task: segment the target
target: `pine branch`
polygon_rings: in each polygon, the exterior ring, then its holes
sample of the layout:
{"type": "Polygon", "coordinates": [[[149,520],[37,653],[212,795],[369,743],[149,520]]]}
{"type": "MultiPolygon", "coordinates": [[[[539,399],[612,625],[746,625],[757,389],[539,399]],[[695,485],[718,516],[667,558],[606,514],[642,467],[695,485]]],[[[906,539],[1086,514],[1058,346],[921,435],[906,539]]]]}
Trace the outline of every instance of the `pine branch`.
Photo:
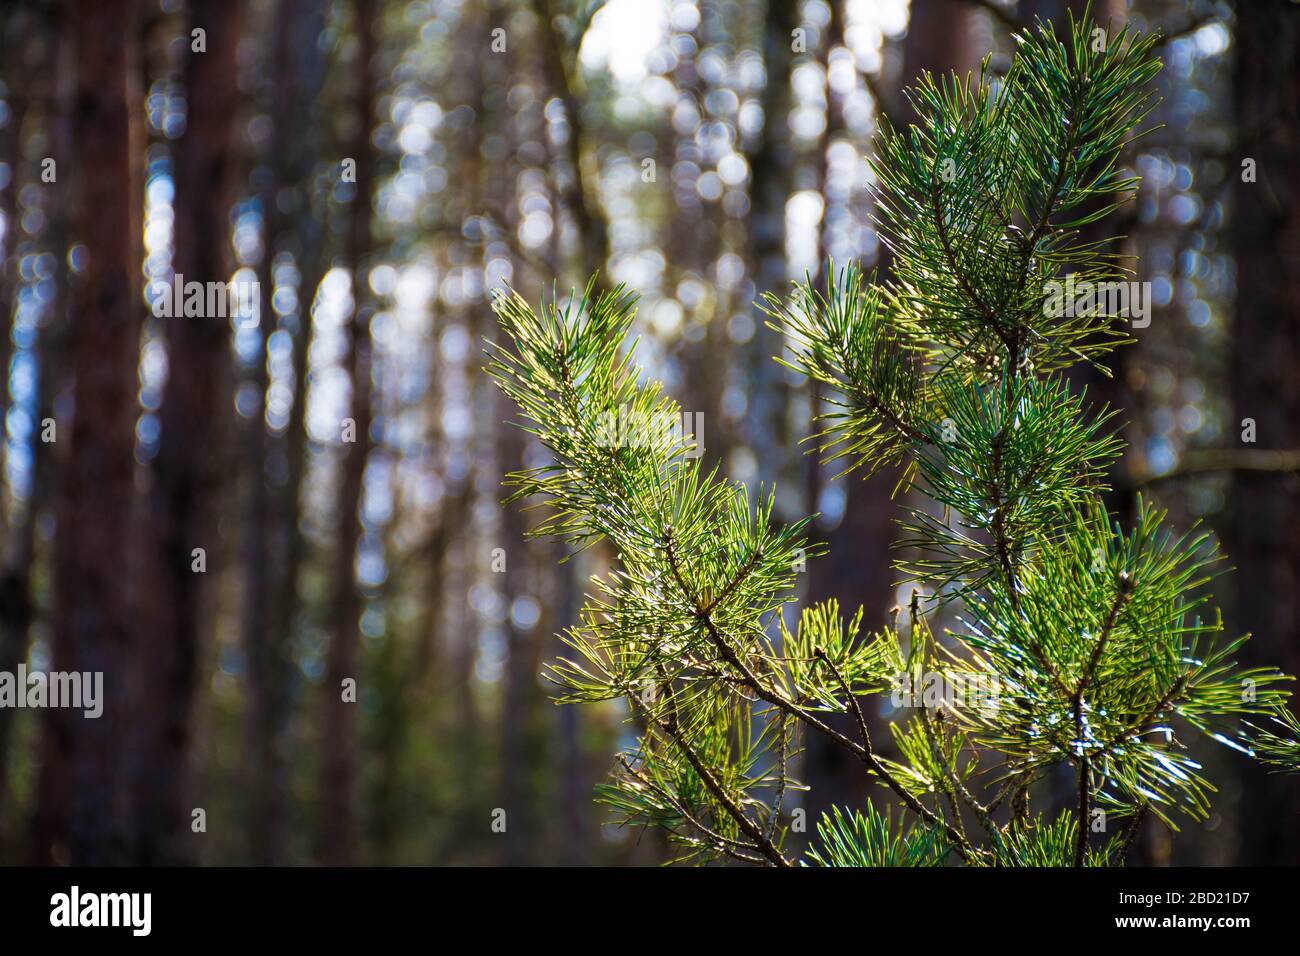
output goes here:
{"type": "MultiPolygon", "coordinates": [[[[1076,736],[1080,742],[1084,739],[1083,709],[1084,695],[1095,674],[1097,666],[1123,607],[1131,594],[1131,580],[1125,572],[1121,572],[1115,595],[1091,656],[1075,691],[1073,705],[1076,736]]],[[[1087,844],[1090,798],[1090,784],[1088,755],[1081,750],[1078,759],[1078,835],[1074,863],[1076,867],[1082,867],[1087,844]]]]}
{"type": "MultiPolygon", "coordinates": [[[[646,707],[636,704],[645,719],[668,737],[677,747],[714,796],[754,845],[771,864],[778,867],[789,867],[793,865],[780,852],[762,830],[754,823],[715,777],[680,731],[671,723],[661,721],[646,707]]],[[[627,699],[634,702],[640,701],[635,692],[628,692],[627,699]]]]}
{"type": "Polygon", "coordinates": [[[682,435],[654,427],[637,441],[609,431],[609,420],[664,421],[678,408],[630,362],[633,300],[622,288],[531,308],[515,294],[494,303],[506,335],[492,350],[490,371],[552,460],[509,477],[513,501],[545,502],[549,513],[533,530],[582,548],[607,540],[617,559],[564,637],[572,653],[548,668],[568,703],[626,698],[642,730],[638,753],[600,793],[629,823],[663,827],[691,860],[723,858],[788,867],[778,823],[789,778],[788,741],[801,725],[848,751],[904,804],[915,828],[900,832],[874,811],[827,814],[807,861],[832,865],[927,865],[955,852],[967,865],[1107,865],[1122,862],[1146,815],[1206,817],[1213,788],[1177,736],[1192,730],[1283,770],[1300,769],[1300,726],[1285,705],[1287,676],[1268,668],[1238,668],[1233,659],[1246,638],[1225,639],[1206,587],[1221,559],[1205,533],[1172,536],[1159,513],[1141,498],[1131,530],[1114,527],[1101,499],[1108,469],[1122,450],[1108,409],[1090,410],[1061,373],[1075,361],[1093,361],[1127,339],[1109,314],[1049,309],[1047,284],[1064,273],[1095,283],[1119,274],[1119,259],[1082,232],[1132,195],[1137,180],[1120,172],[1117,159],[1153,106],[1154,40],[1123,29],[1110,38],[1073,18],[1063,33],[1042,23],[1018,36],[1019,50],[1005,77],[924,77],[910,93],[919,121],[904,134],[885,121],[872,162],[881,235],[895,255],[889,284],[828,265],[824,293],[805,280],[787,300],[766,294],[763,305],[789,346],[785,364],[813,381],[829,402],[811,438],[826,459],[869,474],[896,464],[938,510],[911,507],[895,567],[936,603],[961,609],[943,645],[933,638],[914,596],[907,642],[895,628],[863,637],[861,608],[845,623],[834,600],[803,609],[792,633],[781,612],[793,600],[794,562],[824,549],[802,537],[809,520],[777,526],[771,489],[756,495],[702,467],[682,435]],[[991,681],[996,705],[922,700],[919,712],[890,722],[899,760],[878,755],[860,699],[923,675],[958,688],[991,681]],[[1076,772],[1076,804],[1051,818],[1030,813],[1030,787],[1064,765],[1076,772]],[[1096,804],[1132,820],[1123,835],[1090,849],[1089,819],[1096,804]],[[827,712],[851,714],[859,740],[829,726],[827,712]],[[962,763],[968,748],[995,753],[996,761],[962,763]],[[986,804],[976,784],[989,773],[997,794],[986,804]],[[984,830],[966,829],[967,810],[984,830]],[[1009,803],[1005,826],[993,815],[1009,803]]]}
{"type": "Polygon", "coordinates": [[[972,862],[980,855],[959,830],[937,816],[908,791],[881,765],[872,748],[870,734],[859,704],[833,662],[819,648],[816,655],[831,671],[849,701],[858,725],[862,743],[858,750],[860,757],[913,812],[931,826],[942,828],[953,844],[968,862],[972,862]]]}
{"type": "Polygon", "coordinates": [[[676,558],[671,529],[664,532],[664,548],[675,580],[724,661],[740,674],[741,682],[760,698],[788,715],[796,718],[853,752],[915,813],[931,826],[943,828],[963,856],[974,855],[975,851],[955,829],[940,819],[904,788],[881,763],[873,751],[865,721],[856,700],[837,668],[820,647],[814,655],[828,666],[856,712],[862,743],[856,744],[762,682],[729,645],[708,613],[691,594],[682,577],[676,558]]]}
{"type": "Polygon", "coordinates": [[[760,865],[770,862],[766,857],[751,854],[752,846],[720,834],[698,819],[689,809],[678,802],[671,793],[658,786],[642,772],[633,766],[626,756],[619,754],[618,759],[625,772],[643,786],[654,791],[666,802],[671,803],[684,820],[705,836],[710,847],[732,858],[743,862],[760,865]]]}

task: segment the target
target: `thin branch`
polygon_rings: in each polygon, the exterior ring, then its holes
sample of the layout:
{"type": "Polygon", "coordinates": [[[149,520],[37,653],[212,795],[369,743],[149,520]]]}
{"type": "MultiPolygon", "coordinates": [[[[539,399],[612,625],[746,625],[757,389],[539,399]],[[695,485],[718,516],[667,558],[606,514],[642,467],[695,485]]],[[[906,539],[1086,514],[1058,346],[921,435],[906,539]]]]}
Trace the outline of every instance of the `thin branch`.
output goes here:
{"type": "MultiPolygon", "coordinates": [[[[1051,227],[1051,218],[1057,210],[1066,178],[1067,165],[1071,164],[1077,149],[1079,130],[1078,114],[1082,106],[1082,100],[1090,79],[1090,74],[1072,100],[1068,116],[1063,119],[1070,132],[1057,159],[1057,171],[1038,220],[1025,241],[1020,280],[1016,287],[1018,291],[1023,290],[1028,282],[1030,265],[1038,242],[1051,227]]],[[[1017,341],[1012,357],[1012,369],[1013,375],[1020,364],[1019,350],[1021,343],[1017,341]]]]}
{"type": "Polygon", "coordinates": [[[1002,326],[993,311],[971,285],[963,269],[959,267],[949,236],[940,201],[940,186],[941,178],[932,174],[931,203],[933,216],[947,264],[961,287],[981,314],[981,320],[1009,350],[1012,346],[1010,335],[1002,326]]]}
{"type": "Polygon", "coordinates": [[[993,437],[990,474],[988,489],[993,513],[992,528],[995,550],[1006,581],[1009,597],[1014,611],[1019,614],[1020,610],[1018,581],[1011,559],[1012,548],[1008,532],[1006,528],[1005,509],[1000,481],[1005,433],[1005,421],[993,437]]]}
{"type": "Polygon", "coordinates": [[[1139,721],[1120,733],[1108,744],[1104,747],[1098,756],[1099,760],[1105,759],[1119,746],[1146,731],[1148,725],[1176,703],[1185,688],[1190,674],[1186,673],[1179,676],[1161,700],[1153,707],[1139,721]]]}
{"type": "MultiPolygon", "coordinates": [[[[766,861],[761,857],[754,856],[744,851],[755,849],[751,845],[722,835],[698,819],[681,801],[632,765],[622,753],[617,757],[627,773],[643,786],[656,793],[666,801],[694,827],[717,845],[713,848],[726,855],[749,863],[762,864],[766,861]]],[[[705,841],[691,841],[701,843],[705,841]]]]}
{"type": "Polygon", "coordinates": [[[865,407],[879,415],[906,439],[918,444],[927,445],[932,443],[924,435],[904,422],[882,402],[874,396],[861,389],[854,389],[858,394],[865,407]]]}
{"type": "Polygon", "coordinates": [[[762,555],[761,548],[756,548],[730,581],[717,595],[702,608],[703,614],[709,614],[726,600],[752,570],[762,555]]]}
{"type": "Polygon", "coordinates": [[[1095,671],[1122,609],[1133,592],[1134,585],[1128,573],[1120,572],[1116,593],[1095,646],[1075,691],[1073,703],[1076,745],[1078,749],[1078,818],[1074,862],[1075,868],[1083,865],[1087,842],[1087,828],[1090,805],[1090,766],[1084,743],[1083,712],[1083,701],[1085,692],[1094,677],[1095,671]]]}
{"type": "Polygon", "coordinates": [[[1194,34],[1204,27],[1212,23],[1222,23],[1222,19],[1217,14],[1209,14],[1204,16],[1196,17],[1180,28],[1164,35],[1160,40],[1157,49],[1174,41],[1186,38],[1194,34]]]}
{"type": "Polygon", "coordinates": [[[851,708],[851,712],[854,716],[858,726],[863,748],[867,751],[871,751],[870,736],[866,721],[856,696],[852,692],[849,685],[838,668],[821,647],[815,649],[814,654],[815,658],[824,663],[836,679],[849,702],[847,707],[851,708]]]}
{"type": "Polygon", "coordinates": [[[660,719],[641,702],[634,690],[628,688],[625,695],[635,709],[639,709],[643,716],[674,743],[710,791],[743,832],[752,840],[756,848],[774,865],[780,867],[789,867],[793,866],[749,817],[708,768],[679,729],[660,719]]]}
{"type": "Polygon", "coordinates": [[[932,826],[941,827],[967,862],[980,853],[955,827],[935,814],[918,799],[899,784],[881,765],[872,748],[869,731],[861,708],[840,671],[822,649],[818,648],[814,654],[830,669],[849,701],[863,741],[860,750],[861,759],[886,782],[910,809],[932,826]]]}
{"type": "Polygon", "coordinates": [[[1130,576],[1125,572],[1121,572],[1118,577],[1116,593],[1092,653],[1088,661],[1075,693],[1075,709],[1077,714],[1081,706],[1084,693],[1094,678],[1096,669],[1123,608],[1133,593],[1135,585],[1130,576]]]}
{"type": "Polygon", "coordinates": [[[1090,770],[1087,757],[1081,755],[1079,764],[1078,781],[1078,824],[1075,843],[1074,864],[1076,868],[1083,867],[1087,845],[1087,831],[1090,797],[1090,770]]]}
{"type": "Polygon", "coordinates": [[[956,776],[942,752],[928,709],[923,705],[920,709],[920,717],[923,729],[931,750],[931,755],[942,772],[943,778],[941,782],[943,795],[953,817],[954,828],[966,839],[966,833],[956,795],[956,776]]]}
{"type": "Polygon", "coordinates": [[[1126,829],[1119,851],[1119,862],[1124,862],[1148,814],[1149,806],[1145,801],[1140,806],[1138,811],[1126,829]]]}
{"type": "MultiPolygon", "coordinates": [[[[960,811],[956,804],[957,797],[969,807],[988,836],[996,843],[999,839],[999,831],[991,816],[990,810],[979,801],[962,782],[955,769],[943,754],[939,745],[937,733],[927,707],[923,704],[920,710],[922,726],[930,743],[935,760],[941,767],[945,775],[957,827],[965,834],[960,821],[960,811]]],[[[911,639],[915,641],[921,619],[919,592],[914,588],[909,606],[911,626],[911,639]]],[[[927,641],[925,652],[927,660],[926,669],[930,666],[933,644],[927,641]]]]}
{"type": "Polygon", "coordinates": [[[1013,10],[993,0],[965,0],[969,4],[989,13],[995,21],[1002,25],[1012,34],[1020,32],[1025,26],[1013,10]]]}
{"type": "Polygon", "coordinates": [[[1133,478],[1133,484],[1140,488],[1166,481],[1200,475],[1227,472],[1300,473],[1300,450],[1290,449],[1206,449],[1188,451],[1176,468],[1166,472],[1141,475],[1133,478]]]}
{"type": "MultiPolygon", "coordinates": [[[[663,545],[674,580],[725,662],[741,674],[743,681],[758,697],[810,726],[851,750],[896,793],[905,804],[930,825],[944,829],[963,856],[968,859],[978,853],[951,825],[941,819],[902,786],[883,765],[870,746],[869,737],[860,745],[831,728],[804,709],[761,682],[725,639],[710,616],[705,613],[683,578],[677,559],[671,529],[663,534],[663,545]]],[[[865,732],[865,720],[859,726],[865,732]]]]}
{"type": "Polygon", "coordinates": [[[780,742],[779,753],[778,788],[774,798],[769,820],[767,835],[771,840],[774,836],[781,812],[787,787],[788,775],[787,766],[789,746],[789,716],[783,714],[780,719],[780,742]]]}

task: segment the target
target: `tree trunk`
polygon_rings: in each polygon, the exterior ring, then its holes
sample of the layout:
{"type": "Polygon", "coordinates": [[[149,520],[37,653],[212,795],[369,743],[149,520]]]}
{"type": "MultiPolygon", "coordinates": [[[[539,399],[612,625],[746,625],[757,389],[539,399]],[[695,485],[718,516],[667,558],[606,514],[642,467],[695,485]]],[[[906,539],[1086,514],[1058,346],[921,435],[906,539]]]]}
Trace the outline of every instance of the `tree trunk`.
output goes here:
{"type": "MultiPolygon", "coordinates": [[[[1244,418],[1255,421],[1257,445],[1261,449],[1300,449],[1300,183],[1300,138],[1300,12],[1283,0],[1237,2],[1235,106],[1237,144],[1229,175],[1234,175],[1232,235],[1236,259],[1236,294],[1230,373],[1234,413],[1225,430],[1229,444],[1241,440],[1244,418]],[[1241,182],[1241,161],[1254,159],[1257,181],[1241,182]]],[[[1300,670],[1300,602],[1300,549],[1295,536],[1300,523],[1300,486],[1295,475],[1238,471],[1226,506],[1230,521],[1226,543],[1237,593],[1235,613],[1228,622],[1232,633],[1253,634],[1242,655],[1242,664],[1279,666],[1293,674],[1300,670]]],[[[1292,864],[1300,854],[1300,798],[1293,779],[1268,774],[1253,764],[1244,769],[1239,809],[1241,861],[1257,865],[1292,864]]]]}
{"type": "MultiPolygon", "coordinates": [[[[32,10],[17,9],[0,17],[0,82],[4,83],[7,120],[0,134],[0,162],[8,169],[8,181],[0,190],[0,217],[5,225],[3,244],[0,248],[0,422],[5,419],[9,406],[10,393],[9,380],[13,343],[11,332],[19,281],[17,248],[19,233],[15,219],[18,195],[22,185],[24,124],[31,98],[24,90],[26,84],[19,78],[35,74],[35,55],[48,52],[52,39],[43,37],[38,40],[32,21],[32,10]],[[24,49],[19,48],[20,36],[24,49]]],[[[0,774],[3,774],[3,733],[8,719],[0,714],[0,774]]],[[[8,530],[6,510],[0,503],[0,535],[8,530]]],[[[3,474],[6,457],[5,443],[0,441],[0,474],[3,474]]],[[[3,777],[0,775],[0,799],[3,799],[3,777]]]]}
{"type": "Polygon", "coordinates": [[[565,159],[573,171],[561,190],[563,202],[573,217],[582,247],[583,281],[606,268],[609,256],[608,228],[591,184],[587,183],[583,167],[582,145],[584,136],[582,112],[574,86],[573,74],[576,68],[567,62],[568,47],[556,24],[553,0],[533,0],[533,10],[541,25],[543,63],[548,93],[562,102],[570,128],[565,159]]]}
{"type": "MultiPolygon", "coordinates": [[[[763,58],[767,81],[763,94],[763,124],[760,140],[750,160],[752,209],[748,224],[748,258],[755,300],[766,291],[785,296],[789,279],[786,252],[786,205],[792,190],[795,159],[788,119],[792,98],[793,33],[797,23],[798,5],[781,0],[769,0],[763,32],[763,58]]],[[[784,463],[798,461],[788,425],[789,394],[784,371],[772,358],[784,354],[783,335],[767,327],[764,315],[755,307],[749,306],[754,332],[746,347],[740,350],[741,377],[747,384],[747,403],[743,435],[758,464],[754,478],[769,487],[780,477],[797,480],[784,463]]],[[[718,316],[724,329],[728,316],[718,316]]]]}
{"type": "Polygon", "coordinates": [[[242,626],[248,669],[248,701],[245,722],[249,854],[261,866],[283,862],[287,782],[286,737],[295,683],[290,651],[300,575],[306,548],[299,526],[301,492],[307,443],[305,420],[309,350],[313,335],[312,304],[324,270],[324,236],[313,205],[312,170],[322,149],[321,120],[307,104],[317,102],[323,77],[323,58],[317,41],[324,12],[302,0],[282,0],[275,10],[269,59],[274,65],[271,82],[274,122],[268,183],[263,195],[265,248],[258,275],[261,286],[261,356],[253,374],[257,401],[248,428],[246,455],[250,477],[245,534],[245,612],[242,626]],[[281,447],[272,448],[264,419],[268,375],[266,351],[277,320],[272,306],[275,258],[288,230],[286,213],[280,210],[288,195],[296,200],[293,250],[298,278],[292,361],[294,379],[292,405],[281,447]],[[272,455],[283,455],[283,481],[272,490],[267,483],[272,455]]]}
{"type": "Polygon", "coordinates": [[[342,683],[350,678],[360,685],[358,669],[360,597],[354,573],[360,535],[359,510],[365,468],[370,449],[371,405],[371,342],[369,328],[371,315],[365,265],[370,249],[373,154],[370,138],[375,116],[375,6],[373,0],[354,0],[355,26],[359,41],[355,139],[350,153],[356,164],[356,183],[345,238],[345,259],[352,276],[353,312],[349,326],[345,365],[350,382],[353,441],[346,444],[337,507],[337,526],[333,571],[332,634],[326,662],[324,733],[324,817],[322,821],[324,861],[337,866],[353,863],[356,826],[356,769],[357,735],[356,704],[342,699],[342,683]]]}
{"type": "Polygon", "coordinates": [[[102,675],[102,715],[91,720],[78,711],[55,709],[48,711],[46,749],[39,787],[36,850],[39,859],[86,865],[121,863],[127,858],[122,786],[123,746],[133,628],[132,609],[123,575],[130,573],[138,352],[141,310],[139,302],[142,131],[136,114],[141,104],[136,65],[135,3],[130,0],[78,0],[72,5],[71,26],[77,42],[76,144],[81,168],[65,172],[77,181],[76,235],[85,248],[85,266],[76,288],[70,326],[75,405],[67,467],[59,489],[52,669],[102,675]]]}
{"type": "MultiPolygon", "coordinates": [[[[0,671],[12,672],[28,659],[32,630],[38,611],[32,585],[37,563],[37,521],[50,510],[55,478],[55,443],[45,441],[42,423],[55,417],[55,399],[60,386],[61,355],[64,344],[69,300],[67,252],[70,241],[72,202],[66,191],[51,196],[50,213],[42,244],[55,255],[54,294],[47,306],[49,316],[37,327],[31,348],[37,382],[34,425],[28,443],[30,485],[26,500],[17,504],[3,542],[3,564],[0,568],[0,671]]],[[[49,87],[45,94],[44,118],[57,168],[68,169],[71,155],[72,47],[69,35],[54,24],[43,44],[30,44],[28,50],[53,59],[56,68],[48,72],[49,87]]],[[[21,255],[13,212],[16,206],[2,207],[8,230],[4,255],[15,263],[12,271],[0,268],[0,315],[6,347],[10,344],[14,298],[18,284],[16,264],[21,255]]],[[[0,818],[6,818],[9,761],[16,711],[0,707],[0,818]]],[[[13,195],[20,186],[22,116],[28,106],[18,97],[9,123],[11,138],[8,155],[13,178],[4,194],[13,195]]],[[[36,68],[14,57],[15,70],[36,68]]],[[[0,839],[17,836],[0,826],[0,839]]],[[[16,91],[16,77],[8,79],[10,92],[16,91]]],[[[21,29],[29,17],[16,18],[21,29]]],[[[2,397],[9,398],[7,382],[2,397]]],[[[7,377],[9,357],[4,356],[7,377]]]]}
{"type": "MultiPolygon", "coordinates": [[[[161,412],[161,431],[148,524],[156,564],[150,577],[161,585],[152,596],[154,632],[145,638],[146,651],[140,659],[143,743],[140,768],[134,780],[138,862],[144,865],[183,863],[196,856],[187,839],[191,809],[185,802],[193,702],[204,617],[207,574],[194,571],[194,549],[214,557],[219,550],[213,537],[216,489],[211,450],[221,446],[222,392],[229,383],[229,318],[218,314],[198,317],[174,316],[165,320],[169,370],[161,412]]],[[[221,0],[191,0],[190,27],[207,31],[207,52],[188,54],[184,70],[188,108],[185,132],[177,144],[174,255],[175,281],[225,282],[230,274],[228,210],[235,163],[235,122],[238,111],[237,52],[242,15],[240,3],[221,0]]]]}

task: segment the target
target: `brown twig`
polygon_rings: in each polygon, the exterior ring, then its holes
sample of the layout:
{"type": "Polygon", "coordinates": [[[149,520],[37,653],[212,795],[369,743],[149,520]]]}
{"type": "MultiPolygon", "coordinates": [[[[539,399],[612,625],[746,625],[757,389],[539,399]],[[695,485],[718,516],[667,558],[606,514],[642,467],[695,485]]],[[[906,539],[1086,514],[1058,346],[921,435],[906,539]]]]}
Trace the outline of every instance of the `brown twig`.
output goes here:
{"type": "Polygon", "coordinates": [[[1300,472],[1300,450],[1286,449],[1207,449],[1188,451],[1177,467],[1165,473],[1140,475],[1132,480],[1137,487],[1145,487],[1158,483],[1187,477],[1224,472],[1257,472],[1290,473],[1300,472]]]}
{"type": "MultiPolygon", "coordinates": [[[[970,860],[979,852],[946,822],[942,820],[905,788],[883,765],[870,746],[870,736],[864,736],[864,744],[857,744],[761,681],[724,638],[709,614],[703,613],[703,609],[684,579],[677,558],[673,535],[670,527],[664,531],[662,542],[674,581],[710,640],[714,644],[723,660],[741,675],[741,681],[761,699],[822,733],[853,752],[915,813],[930,825],[944,830],[963,857],[970,860]]],[[[859,708],[859,728],[866,734],[866,725],[859,708]]]]}
{"type": "MultiPolygon", "coordinates": [[[[641,785],[654,792],[671,804],[676,811],[692,826],[704,834],[707,839],[715,844],[713,848],[730,857],[746,862],[760,864],[765,862],[763,858],[744,851],[755,849],[747,843],[724,836],[698,819],[694,814],[670,793],[656,784],[642,772],[633,767],[624,755],[620,754],[618,758],[625,771],[641,785]]],[[[703,843],[706,841],[691,841],[695,843],[703,843]]]]}
{"type": "Polygon", "coordinates": [[[840,671],[821,648],[814,653],[828,668],[836,679],[847,698],[858,725],[862,740],[859,757],[902,799],[905,804],[930,825],[942,828],[968,863],[980,853],[956,827],[941,818],[910,793],[885,770],[874,753],[868,728],[860,706],[840,671]]]}
{"type": "Polygon", "coordinates": [[[1087,828],[1090,805],[1090,765],[1084,744],[1083,711],[1083,700],[1085,692],[1091,682],[1098,664],[1121,611],[1133,591],[1133,582],[1126,573],[1120,572],[1115,596],[1103,625],[1101,632],[1074,693],[1073,706],[1075,729],[1075,744],[1078,749],[1078,823],[1074,860],[1075,867],[1083,866],[1087,843],[1087,828]]]}
{"type": "Polygon", "coordinates": [[[640,700],[632,688],[628,688],[625,695],[635,709],[639,709],[645,719],[673,742],[715,798],[742,831],[753,841],[755,849],[774,865],[780,867],[793,867],[792,863],[780,852],[716,778],[678,728],[658,718],[640,700]]]}

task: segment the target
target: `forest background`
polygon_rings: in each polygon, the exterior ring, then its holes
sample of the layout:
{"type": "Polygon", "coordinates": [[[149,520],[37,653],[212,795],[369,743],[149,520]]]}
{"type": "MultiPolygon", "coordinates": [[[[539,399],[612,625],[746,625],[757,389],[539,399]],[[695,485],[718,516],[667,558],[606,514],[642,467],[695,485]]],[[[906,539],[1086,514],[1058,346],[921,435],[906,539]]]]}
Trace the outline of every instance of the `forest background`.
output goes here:
{"type": "MultiPolygon", "coordinates": [[[[105,713],[0,707],[0,863],[655,864],[667,857],[660,838],[612,827],[592,796],[629,732],[623,707],[553,707],[541,672],[607,555],[524,538],[534,513],[503,507],[502,475],[540,460],[483,370],[483,341],[498,336],[488,293],[509,284],[534,300],[597,274],[640,291],[639,358],[691,415],[707,461],[750,486],[777,481],[780,518],[819,513],[813,533],[831,546],[798,577],[804,598],[862,605],[873,628],[912,592],[891,568],[897,475],[838,478],[800,443],[824,398],[771,360],[783,348],[755,301],[837,261],[889,269],[873,223],[868,161],[878,120],[909,121],[903,89],[924,70],[1005,69],[1018,29],[1084,9],[1079,0],[200,0],[33,0],[0,9],[0,619],[0,669],[102,671],[105,713]],[[163,315],[159,292],[177,277],[256,288],[254,306],[216,317],[163,315]]],[[[1157,129],[1123,158],[1143,180],[1135,200],[1106,222],[1152,291],[1151,321],[1100,370],[1077,371],[1071,385],[1119,408],[1128,450],[1112,471],[1109,504],[1127,524],[1139,493],[1153,498],[1181,528],[1201,519],[1221,540],[1236,570],[1213,584],[1229,631],[1253,633],[1241,663],[1300,671],[1300,6],[1283,0],[1095,0],[1097,20],[1162,32],[1157,129]]],[[[1300,860],[1300,787],[1209,745],[1200,756],[1221,785],[1212,817],[1173,840],[1157,825],[1144,829],[1133,856],[1145,864],[1293,864],[1300,860]]],[[[857,765],[813,742],[798,760],[810,819],[831,803],[859,805],[869,786],[857,765]]]]}

